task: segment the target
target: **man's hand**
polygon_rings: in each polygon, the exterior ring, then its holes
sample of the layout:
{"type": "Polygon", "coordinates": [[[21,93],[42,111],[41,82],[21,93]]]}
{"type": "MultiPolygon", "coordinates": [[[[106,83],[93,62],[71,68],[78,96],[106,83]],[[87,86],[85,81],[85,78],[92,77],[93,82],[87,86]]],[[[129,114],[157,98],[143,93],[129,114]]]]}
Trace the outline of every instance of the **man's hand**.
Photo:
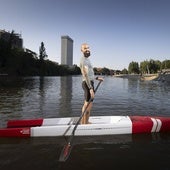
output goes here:
{"type": "Polygon", "coordinates": [[[101,77],[96,77],[96,80],[100,81],[104,81],[105,80],[101,77]]]}

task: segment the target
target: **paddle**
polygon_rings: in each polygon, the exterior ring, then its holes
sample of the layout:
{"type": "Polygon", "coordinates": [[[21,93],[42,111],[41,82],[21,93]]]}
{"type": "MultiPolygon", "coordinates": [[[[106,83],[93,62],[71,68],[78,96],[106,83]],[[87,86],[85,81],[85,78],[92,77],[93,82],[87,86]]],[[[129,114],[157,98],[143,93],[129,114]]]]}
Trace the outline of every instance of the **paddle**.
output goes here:
{"type": "MultiPolygon", "coordinates": [[[[64,146],[59,158],[60,163],[61,162],[65,162],[68,158],[71,152],[71,150],[73,146],[73,140],[75,132],[82,118],[86,112],[87,109],[93,99],[91,98],[88,103],[84,111],[79,118],[74,127],[72,131],[71,135],[68,140],[67,144],[64,146]]],[[[102,81],[103,80],[99,80],[99,82],[96,87],[94,91],[95,94],[97,90],[102,81]]]]}

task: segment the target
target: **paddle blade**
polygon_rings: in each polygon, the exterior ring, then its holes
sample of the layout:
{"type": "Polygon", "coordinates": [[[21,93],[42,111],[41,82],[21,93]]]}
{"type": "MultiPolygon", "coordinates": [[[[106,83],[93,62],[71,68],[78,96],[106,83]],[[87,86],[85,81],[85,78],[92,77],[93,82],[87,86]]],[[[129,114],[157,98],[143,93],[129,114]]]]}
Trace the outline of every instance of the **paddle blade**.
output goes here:
{"type": "Polygon", "coordinates": [[[71,152],[72,146],[69,142],[67,145],[65,145],[60,155],[59,160],[61,162],[65,162],[68,158],[71,152]]]}

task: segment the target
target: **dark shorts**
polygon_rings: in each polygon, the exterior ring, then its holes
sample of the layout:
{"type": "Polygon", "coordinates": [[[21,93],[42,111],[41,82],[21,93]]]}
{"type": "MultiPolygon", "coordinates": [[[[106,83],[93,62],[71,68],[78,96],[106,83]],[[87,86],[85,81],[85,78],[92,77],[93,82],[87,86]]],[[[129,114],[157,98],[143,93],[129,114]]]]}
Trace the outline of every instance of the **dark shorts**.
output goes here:
{"type": "MultiPolygon", "coordinates": [[[[86,101],[88,102],[89,101],[91,97],[90,92],[90,90],[85,81],[82,82],[82,87],[84,91],[84,96],[86,101]]],[[[94,91],[94,83],[95,82],[91,81],[91,85],[93,88],[94,91]]],[[[93,101],[93,100],[92,99],[92,101],[93,101]]]]}

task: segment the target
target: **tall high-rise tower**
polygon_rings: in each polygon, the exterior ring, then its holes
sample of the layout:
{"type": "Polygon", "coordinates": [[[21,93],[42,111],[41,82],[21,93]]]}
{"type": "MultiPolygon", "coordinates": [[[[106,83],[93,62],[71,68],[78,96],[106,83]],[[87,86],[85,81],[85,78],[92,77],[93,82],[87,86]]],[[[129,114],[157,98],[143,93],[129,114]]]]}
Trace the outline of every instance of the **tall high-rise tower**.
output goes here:
{"type": "Polygon", "coordinates": [[[61,64],[71,66],[73,65],[73,40],[68,36],[61,36],[61,64]]]}

